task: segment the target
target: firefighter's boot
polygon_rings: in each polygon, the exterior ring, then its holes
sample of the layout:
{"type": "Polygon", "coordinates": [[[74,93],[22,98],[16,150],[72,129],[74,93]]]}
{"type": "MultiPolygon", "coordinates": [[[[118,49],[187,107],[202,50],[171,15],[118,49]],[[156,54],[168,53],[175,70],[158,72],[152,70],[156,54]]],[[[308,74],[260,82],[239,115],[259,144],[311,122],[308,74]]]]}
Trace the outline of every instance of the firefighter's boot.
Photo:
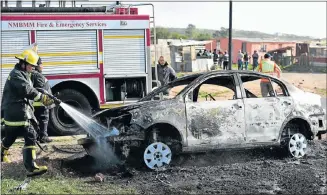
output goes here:
{"type": "Polygon", "coordinates": [[[28,146],[24,148],[23,153],[23,158],[25,167],[29,173],[28,174],[27,176],[29,177],[39,175],[41,175],[47,172],[47,167],[45,166],[38,166],[35,161],[36,159],[36,147],[34,146],[28,146]]]}
{"type": "Polygon", "coordinates": [[[8,154],[8,148],[6,148],[3,146],[1,146],[1,162],[10,163],[11,163],[11,162],[8,157],[9,152],[8,154]]]}

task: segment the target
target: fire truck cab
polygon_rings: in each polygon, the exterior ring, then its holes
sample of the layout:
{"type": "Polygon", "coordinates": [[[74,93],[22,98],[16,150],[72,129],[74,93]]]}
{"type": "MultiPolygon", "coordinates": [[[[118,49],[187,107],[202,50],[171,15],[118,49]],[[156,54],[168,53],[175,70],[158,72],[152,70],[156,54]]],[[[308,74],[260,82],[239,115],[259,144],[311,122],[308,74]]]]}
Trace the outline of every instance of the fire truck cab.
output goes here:
{"type": "MultiPolygon", "coordinates": [[[[105,108],[109,108],[137,101],[152,90],[152,69],[150,47],[151,38],[150,25],[154,23],[154,18],[147,15],[139,15],[137,5],[131,6],[114,5],[101,7],[2,7],[1,23],[2,27],[1,32],[1,96],[8,75],[17,62],[15,55],[19,54],[27,46],[33,43],[37,43],[44,68],[43,73],[49,81],[53,94],[64,102],[77,108],[88,115],[105,108]]],[[[81,133],[80,129],[59,105],[58,106],[50,110],[49,128],[60,135],[69,135],[81,133]]]]}

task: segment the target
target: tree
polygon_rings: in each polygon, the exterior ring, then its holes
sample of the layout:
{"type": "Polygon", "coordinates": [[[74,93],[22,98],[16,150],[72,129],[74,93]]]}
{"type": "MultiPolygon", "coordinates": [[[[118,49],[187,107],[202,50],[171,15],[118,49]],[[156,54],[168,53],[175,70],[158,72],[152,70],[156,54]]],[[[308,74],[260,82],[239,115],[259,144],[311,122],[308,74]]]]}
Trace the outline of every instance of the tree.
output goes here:
{"type": "Polygon", "coordinates": [[[190,23],[186,29],[185,33],[188,38],[191,39],[195,38],[197,33],[197,30],[195,25],[191,24],[190,23]]]}
{"type": "Polygon", "coordinates": [[[171,36],[171,34],[167,28],[159,27],[157,28],[156,29],[156,38],[159,39],[169,39],[171,36]]]}
{"type": "Polygon", "coordinates": [[[201,40],[199,41],[208,40],[212,39],[212,37],[209,33],[201,33],[197,35],[196,40],[201,40]]]}
{"type": "Polygon", "coordinates": [[[225,38],[227,38],[229,35],[229,29],[227,28],[221,27],[220,32],[219,30],[220,34],[220,37],[225,38]]]}
{"type": "Polygon", "coordinates": [[[171,38],[174,39],[187,39],[187,36],[185,35],[180,34],[176,32],[174,32],[171,34],[171,38]]]}

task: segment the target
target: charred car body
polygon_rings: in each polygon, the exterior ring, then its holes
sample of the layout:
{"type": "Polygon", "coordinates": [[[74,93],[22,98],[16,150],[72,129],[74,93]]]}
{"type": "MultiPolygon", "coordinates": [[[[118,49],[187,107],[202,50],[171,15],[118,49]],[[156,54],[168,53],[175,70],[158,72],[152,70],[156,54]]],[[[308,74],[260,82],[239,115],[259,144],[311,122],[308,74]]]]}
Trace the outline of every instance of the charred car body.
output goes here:
{"type": "MultiPolygon", "coordinates": [[[[195,74],[178,79],[151,92],[137,103],[117,108],[104,110],[94,115],[95,119],[108,126],[108,132],[115,126],[119,131],[119,136],[110,136],[106,138],[115,148],[117,153],[126,158],[131,154],[135,154],[134,150],[141,151],[144,162],[150,169],[155,169],[170,163],[172,156],[181,152],[188,152],[207,151],[211,149],[246,148],[279,145],[287,149],[290,155],[296,158],[302,158],[307,152],[307,140],[312,140],[317,134],[326,130],[325,111],[321,106],[321,96],[302,91],[286,81],[259,73],[247,71],[214,71],[207,73],[195,74]],[[266,84],[262,85],[264,79],[266,84]]],[[[96,143],[90,136],[77,141],[89,152],[96,143]]]]}

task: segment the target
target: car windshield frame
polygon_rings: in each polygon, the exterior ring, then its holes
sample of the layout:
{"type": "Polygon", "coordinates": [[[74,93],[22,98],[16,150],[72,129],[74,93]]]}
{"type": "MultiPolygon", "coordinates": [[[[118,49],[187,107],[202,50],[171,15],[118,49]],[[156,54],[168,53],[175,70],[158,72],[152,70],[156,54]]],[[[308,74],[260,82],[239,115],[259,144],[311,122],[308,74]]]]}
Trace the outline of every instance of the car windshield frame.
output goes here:
{"type": "Polygon", "coordinates": [[[161,86],[157,88],[141,99],[140,98],[139,102],[145,101],[149,101],[156,96],[165,91],[174,87],[182,85],[186,85],[185,87],[172,98],[169,99],[175,99],[182,95],[185,90],[186,89],[197,79],[203,75],[204,74],[193,74],[191,75],[185,76],[177,79],[165,85],[161,86]]]}

